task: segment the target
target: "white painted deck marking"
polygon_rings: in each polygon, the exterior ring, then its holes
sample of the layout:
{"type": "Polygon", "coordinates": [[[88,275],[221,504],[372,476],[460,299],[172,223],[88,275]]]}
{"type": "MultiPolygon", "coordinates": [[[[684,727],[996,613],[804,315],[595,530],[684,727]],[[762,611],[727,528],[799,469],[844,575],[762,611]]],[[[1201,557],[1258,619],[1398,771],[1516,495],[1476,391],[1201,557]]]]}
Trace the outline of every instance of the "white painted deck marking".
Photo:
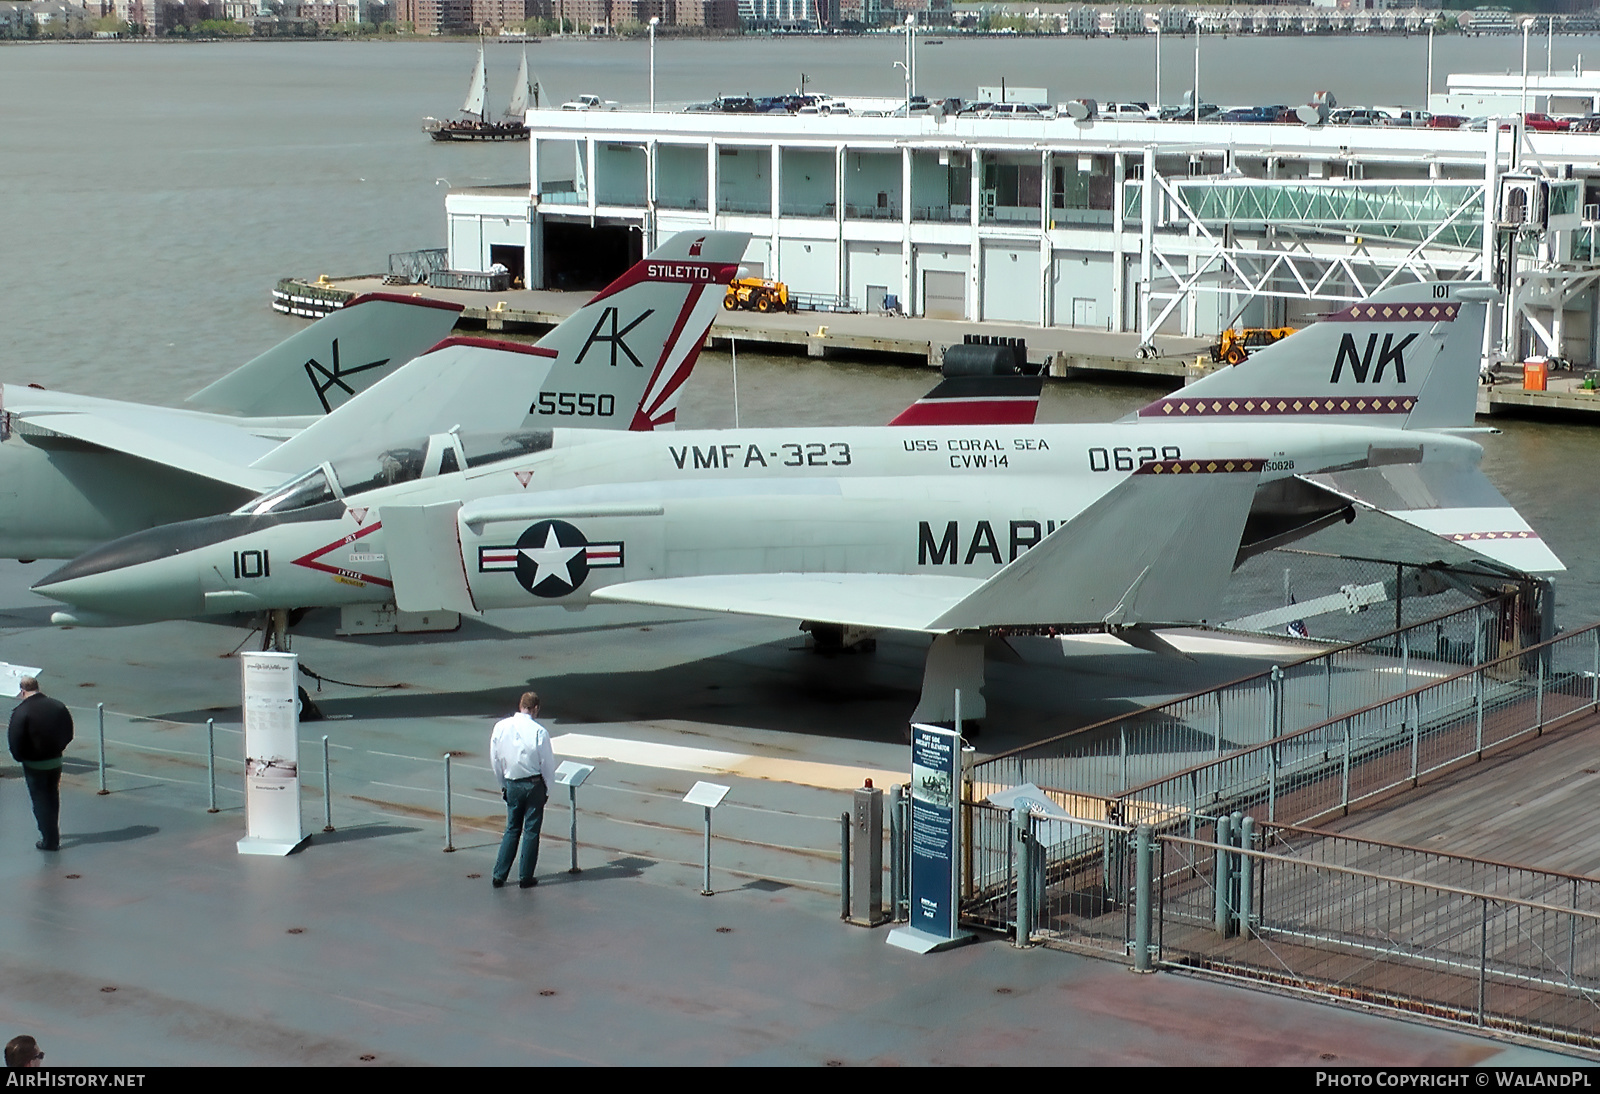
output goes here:
{"type": "Polygon", "coordinates": [[[561,757],[607,760],[639,766],[690,772],[728,774],[835,790],[849,790],[862,786],[865,779],[871,778],[876,786],[886,790],[893,784],[909,781],[907,773],[808,761],[780,759],[746,754],[572,733],[552,738],[553,751],[561,757]]]}

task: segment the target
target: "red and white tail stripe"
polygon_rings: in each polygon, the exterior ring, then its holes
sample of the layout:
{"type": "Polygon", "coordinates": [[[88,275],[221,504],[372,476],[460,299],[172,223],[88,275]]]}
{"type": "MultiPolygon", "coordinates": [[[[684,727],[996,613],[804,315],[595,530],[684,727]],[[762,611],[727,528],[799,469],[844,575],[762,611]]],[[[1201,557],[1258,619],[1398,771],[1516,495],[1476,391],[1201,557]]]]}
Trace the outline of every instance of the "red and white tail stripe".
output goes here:
{"type": "Polygon", "coordinates": [[[894,426],[955,425],[1026,425],[1035,422],[1042,389],[1042,379],[1036,376],[949,377],[890,422],[894,426]]]}

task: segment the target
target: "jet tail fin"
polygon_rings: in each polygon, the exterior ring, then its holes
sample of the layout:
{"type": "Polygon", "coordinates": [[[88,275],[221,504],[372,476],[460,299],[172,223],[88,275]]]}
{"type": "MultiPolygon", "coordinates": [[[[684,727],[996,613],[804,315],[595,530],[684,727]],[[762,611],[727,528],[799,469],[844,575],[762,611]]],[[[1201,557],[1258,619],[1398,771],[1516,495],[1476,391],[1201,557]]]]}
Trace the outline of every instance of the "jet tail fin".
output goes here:
{"type": "Polygon", "coordinates": [[[1145,624],[1197,623],[1214,618],[1265,462],[1258,458],[1231,459],[1173,460],[1147,463],[1080,514],[1005,567],[937,619],[928,630],[955,630],[990,626],[1100,622],[1119,629],[1145,624]]]}
{"type": "Polygon", "coordinates": [[[1387,288],[1253,354],[1241,364],[1216,370],[1181,390],[1141,408],[1134,417],[1140,422],[1221,419],[1371,424],[1411,429],[1468,426],[1473,423],[1487,301],[1494,293],[1487,285],[1467,282],[1423,282],[1387,288]]]}
{"type": "Polygon", "coordinates": [[[375,292],[358,297],[192,395],[185,401],[198,407],[246,416],[264,417],[326,414],[391,373],[447,336],[463,309],[462,304],[375,292]]]}
{"type": "MultiPolygon", "coordinates": [[[[672,427],[681,387],[691,373],[711,323],[722,306],[726,286],[733,278],[751,237],[744,232],[696,231],[675,234],[540,340],[539,347],[556,353],[545,391],[611,395],[618,412],[633,411],[626,427],[638,431],[672,427]]],[[[561,425],[585,425],[556,399],[550,412],[541,408],[539,416],[557,419],[561,425]]]]}
{"type": "Polygon", "coordinates": [[[402,441],[458,428],[463,433],[524,430],[557,426],[621,430],[671,428],[682,383],[687,379],[749,237],[746,233],[705,231],[676,235],[533,345],[463,336],[449,337],[352,402],[317,422],[253,465],[293,474],[357,447],[402,441]]]}

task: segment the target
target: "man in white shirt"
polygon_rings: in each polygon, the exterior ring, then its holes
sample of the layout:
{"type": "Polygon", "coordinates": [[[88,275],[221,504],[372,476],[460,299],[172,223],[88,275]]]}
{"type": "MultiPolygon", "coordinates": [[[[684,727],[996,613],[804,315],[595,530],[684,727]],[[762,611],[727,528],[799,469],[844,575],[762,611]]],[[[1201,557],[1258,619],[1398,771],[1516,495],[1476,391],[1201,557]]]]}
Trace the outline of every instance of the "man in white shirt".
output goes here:
{"type": "Polygon", "coordinates": [[[549,733],[534,718],[540,707],[539,696],[532,691],[521,695],[518,713],[497,723],[492,732],[490,746],[492,772],[502,785],[502,795],[508,806],[507,826],[492,874],[492,887],[501,889],[507,880],[520,841],[522,845],[520,888],[527,889],[537,885],[535,874],[544,809],[555,778],[555,766],[549,733]]]}

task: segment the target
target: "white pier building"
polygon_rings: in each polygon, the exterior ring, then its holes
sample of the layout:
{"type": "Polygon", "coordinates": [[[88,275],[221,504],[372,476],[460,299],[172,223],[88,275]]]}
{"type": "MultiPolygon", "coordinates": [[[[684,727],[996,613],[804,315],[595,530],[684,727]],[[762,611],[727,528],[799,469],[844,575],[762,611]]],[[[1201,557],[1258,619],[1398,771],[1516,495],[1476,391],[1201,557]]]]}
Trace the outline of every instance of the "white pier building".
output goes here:
{"type": "Polygon", "coordinates": [[[1511,359],[1544,352],[1589,365],[1596,361],[1596,222],[1600,220],[1600,134],[1447,129],[931,116],[753,115],[627,110],[529,112],[531,186],[454,190],[447,199],[449,265],[482,270],[499,261],[534,288],[597,287],[673,231],[717,227],[752,232],[749,271],[860,309],[878,309],[890,295],[911,315],[1138,333],[1212,334],[1229,325],[1296,325],[1399,279],[1491,278],[1508,292],[1485,352],[1511,359]]]}

